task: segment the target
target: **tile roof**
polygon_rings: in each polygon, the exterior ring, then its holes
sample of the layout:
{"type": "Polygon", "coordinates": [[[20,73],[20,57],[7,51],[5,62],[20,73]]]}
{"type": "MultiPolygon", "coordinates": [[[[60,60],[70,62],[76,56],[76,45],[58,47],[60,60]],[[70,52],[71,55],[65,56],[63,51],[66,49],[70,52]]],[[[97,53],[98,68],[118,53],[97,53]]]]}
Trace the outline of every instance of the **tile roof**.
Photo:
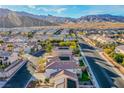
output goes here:
{"type": "Polygon", "coordinates": [[[120,46],[115,47],[124,51],[124,45],[120,45],[120,46]]]}
{"type": "Polygon", "coordinates": [[[4,56],[8,57],[12,54],[10,53],[8,53],[10,52],[0,50],[0,56],[3,57],[4,56]]]}
{"type": "Polygon", "coordinates": [[[56,77],[62,75],[64,75],[75,78],[76,79],[77,79],[77,75],[76,74],[66,70],[63,70],[56,72],[52,74],[51,73],[51,77],[56,77]]]}
{"type": "Polygon", "coordinates": [[[72,69],[80,67],[74,62],[62,62],[56,61],[58,62],[50,62],[47,64],[46,65],[46,69],[72,69]]]}

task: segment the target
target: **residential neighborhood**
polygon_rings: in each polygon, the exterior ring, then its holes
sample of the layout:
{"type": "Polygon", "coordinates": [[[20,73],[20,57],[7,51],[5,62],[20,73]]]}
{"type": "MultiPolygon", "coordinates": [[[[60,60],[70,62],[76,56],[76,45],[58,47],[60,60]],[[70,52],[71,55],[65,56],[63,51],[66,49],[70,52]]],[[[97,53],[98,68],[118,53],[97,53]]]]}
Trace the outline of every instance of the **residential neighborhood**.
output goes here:
{"type": "MultiPolygon", "coordinates": [[[[0,76],[1,80],[1,87],[7,87],[12,78],[16,75],[21,68],[27,64],[27,68],[31,76],[28,82],[25,82],[25,86],[22,87],[71,87],[77,88],[75,87],[95,87],[91,82],[89,73],[87,72],[87,68],[84,64],[79,51],[78,42],[77,42],[75,34],[71,32],[69,32],[69,29],[65,29],[61,30],[61,32],[63,31],[65,32],[61,34],[60,31],[58,34],[59,29],[52,29],[48,29],[45,35],[41,34],[42,30],[40,30],[33,32],[28,32],[24,34],[20,34],[20,32],[14,33],[10,33],[1,38],[1,47],[0,45],[1,50],[0,55],[1,53],[1,72],[0,76]],[[54,34],[46,34],[49,33],[49,30],[54,34]],[[6,40],[7,39],[4,40],[5,37],[9,38],[6,40]],[[35,82],[41,82],[40,84],[35,82]],[[65,33],[66,31],[67,30],[68,33],[65,33]],[[70,85],[74,84],[74,86],[70,85]],[[81,78],[85,77],[84,78],[84,79],[81,78]],[[82,74],[84,73],[85,75],[82,74]]],[[[2,35],[8,32],[5,32],[0,34],[2,35]]],[[[11,87],[11,84],[8,86],[11,87]]]]}
{"type": "MultiPolygon", "coordinates": [[[[49,28],[45,29],[39,29],[36,31],[21,33],[16,31],[16,34],[11,32],[1,32],[1,37],[0,44],[1,42],[0,51],[0,80],[1,78],[0,83],[1,87],[15,87],[40,88],[38,87],[47,88],[53,88],[51,87],[58,88],[85,88],[106,87],[114,87],[114,86],[109,80],[110,85],[100,85],[100,82],[102,82],[98,80],[102,78],[96,78],[95,73],[98,74],[98,73],[94,71],[92,67],[90,67],[90,63],[86,63],[89,59],[88,57],[88,60],[86,55],[85,57],[85,50],[82,50],[83,47],[87,45],[82,46],[83,42],[88,42],[88,44],[87,48],[94,47],[94,49],[98,50],[99,54],[105,51],[109,52],[108,48],[110,48],[108,46],[112,44],[116,47],[114,49],[116,56],[119,52],[119,54],[123,54],[123,44],[118,41],[115,41],[113,37],[114,37],[115,34],[111,35],[111,38],[107,31],[102,36],[98,33],[94,34],[92,30],[92,35],[90,32],[83,30],[78,31],[80,30],[73,29],[73,31],[68,29],[61,29],[57,28],[53,29],[49,28]],[[16,80],[18,80],[19,74],[20,76],[22,71],[23,73],[23,68],[24,66],[26,71],[28,79],[24,82],[20,79],[20,83],[16,84],[16,80]],[[23,86],[20,86],[21,82],[23,82],[23,86]],[[103,44],[105,46],[99,46],[103,44]],[[52,32],[49,34],[50,30],[52,32]],[[45,34],[43,33],[45,30],[45,34]],[[90,36],[87,34],[91,34],[90,36]],[[13,84],[14,79],[15,81],[13,84]]],[[[123,83],[118,86],[123,87],[123,83]]],[[[119,77],[123,78],[122,77],[123,74],[119,77]]],[[[121,70],[120,73],[123,73],[121,70]]],[[[123,69],[122,66],[121,69],[123,69]]],[[[105,61],[104,57],[103,58],[105,61]]],[[[119,60],[118,58],[117,61],[119,60]]],[[[123,67],[123,62],[122,65],[123,67]]]]}
{"type": "MultiPolygon", "coordinates": [[[[38,9],[27,8],[27,6],[20,6],[19,11],[15,9],[19,7],[11,6],[2,6],[5,8],[0,8],[0,18],[3,20],[0,20],[0,87],[3,88],[124,88],[124,23],[124,17],[119,15],[118,16],[114,15],[107,14],[85,15],[78,17],[72,18],[74,17],[69,17],[55,16],[50,14],[46,15],[40,14],[39,9],[42,7],[37,5],[38,9]],[[11,9],[11,7],[14,7],[15,10],[11,9]],[[26,12],[23,8],[28,10],[26,12]],[[35,13],[29,13],[33,11],[35,13]]],[[[73,9],[72,5],[67,7],[70,9],[73,9]]],[[[50,7],[48,6],[41,6],[44,7],[50,7]]],[[[75,6],[81,8],[83,7],[77,6],[75,6]]]]}

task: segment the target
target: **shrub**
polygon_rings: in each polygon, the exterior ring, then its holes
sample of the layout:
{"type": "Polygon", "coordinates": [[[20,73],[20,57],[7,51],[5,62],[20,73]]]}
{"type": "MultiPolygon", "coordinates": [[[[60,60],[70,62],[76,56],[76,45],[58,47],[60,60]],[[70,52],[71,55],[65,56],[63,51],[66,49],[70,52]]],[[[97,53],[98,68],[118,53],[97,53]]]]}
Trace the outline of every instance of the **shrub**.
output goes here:
{"type": "Polygon", "coordinates": [[[120,54],[115,54],[114,56],[114,60],[119,63],[122,63],[124,58],[124,55],[120,54]]]}

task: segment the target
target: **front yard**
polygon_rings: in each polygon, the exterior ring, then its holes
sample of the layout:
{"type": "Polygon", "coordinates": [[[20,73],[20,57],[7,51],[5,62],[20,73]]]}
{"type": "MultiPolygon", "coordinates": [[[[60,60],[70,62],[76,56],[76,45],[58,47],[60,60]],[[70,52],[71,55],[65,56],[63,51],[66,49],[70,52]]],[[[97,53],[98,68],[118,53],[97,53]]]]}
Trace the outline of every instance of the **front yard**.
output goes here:
{"type": "Polygon", "coordinates": [[[82,73],[80,77],[79,78],[80,83],[81,82],[85,81],[89,81],[90,80],[90,76],[88,74],[86,70],[83,72],[82,73]]]}
{"type": "Polygon", "coordinates": [[[41,88],[39,87],[46,88],[53,87],[53,83],[51,83],[50,84],[49,79],[45,79],[44,81],[40,80],[31,81],[28,85],[27,88],[41,88]]]}
{"type": "MultiPolygon", "coordinates": [[[[82,69],[82,74],[80,75],[79,80],[81,82],[85,81],[89,81],[90,80],[90,76],[88,74],[87,70],[85,68],[83,71],[82,69]]],[[[79,66],[81,67],[85,67],[85,65],[83,61],[83,60],[80,59],[79,62],[79,66]]]]}

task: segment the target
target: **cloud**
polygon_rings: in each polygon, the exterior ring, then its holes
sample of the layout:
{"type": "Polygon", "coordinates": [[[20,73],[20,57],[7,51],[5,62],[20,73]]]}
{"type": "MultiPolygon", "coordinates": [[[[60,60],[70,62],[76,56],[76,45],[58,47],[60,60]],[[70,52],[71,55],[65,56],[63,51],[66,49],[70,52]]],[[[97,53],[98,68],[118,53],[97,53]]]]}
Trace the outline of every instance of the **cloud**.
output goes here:
{"type": "Polygon", "coordinates": [[[91,10],[93,11],[88,11],[84,13],[87,15],[93,15],[100,14],[104,14],[104,11],[98,10],[91,10]]]}
{"type": "Polygon", "coordinates": [[[67,8],[45,8],[43,7],[38,10],[42,10],[46,12],[55,12],[59,14],[62,13],[62,12],[67,10],[67,8]]]}
{"type": "Polygon", "coordinates": [[[87,8],[89,9],[85,9],[81,11],[81,14],[85,15],[83,16],[87,15],[91,15],[104,14],[109,14],[111,12],[109,11],[113,11],[112,10],[110,6],[91,6],[89,7],[87,8]]]}
{"type": "Polygon", "coordinates": [[[120,5],[102,5],[104,6],[100,5],[102,6],[91,6],[86,10],[82,10],[81,14],[86,15],[91,15],[102,14],[106,14],[119,15],[123,15],[124,11],[123,7],[124,9],[124,6],[120,5]]]}
{"type": "Polygon", "coordinates": [[[28,8],[35,9],[37,7],[33,5],[28,5],[28,8]]]}

